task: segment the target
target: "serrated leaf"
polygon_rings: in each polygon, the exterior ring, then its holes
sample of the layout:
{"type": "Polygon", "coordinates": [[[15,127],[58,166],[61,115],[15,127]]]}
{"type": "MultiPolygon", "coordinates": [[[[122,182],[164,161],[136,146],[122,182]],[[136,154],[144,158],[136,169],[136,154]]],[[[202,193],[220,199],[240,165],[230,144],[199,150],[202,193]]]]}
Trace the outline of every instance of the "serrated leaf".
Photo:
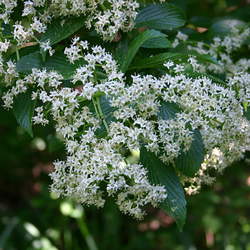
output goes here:
{"type": "Polygon", "coordinates": [[[206,63],[210,63],[217,64],[216,60],[210,56],[208,55],[201,55],[192,51],[190,51],[186,53],[178,53],[168,52],[162,53],[146,58],[136,61],[128,68],[130,69],[128,70],[153,68],[161,66],[168,61],[178,62],[180,60],[184,62],[186,62],[191,56],[195,56],[195,58],[199,61],[197,62],[206,63]]]}
{"type": "Polygon", "coordinates": [[[20,59],[16,64],[16,68],[18,72],[22,72],[26,73],[27,72],[31,72],[33,68],[38,68],[39,70],[42,66],[42,57],[40,53],[40,52],[36,51],[38,52],[31,53],[20,58],[20,59]]]}
{"type": "Polygon", "coordinates": [[[199,130],[195,130],[193,136],[193,140],[189,149],[187,152],[183,152],[176,158],[175,163],[176,168],[185,175],[191,177],[195,175],[195,174],[199,169],[201,165],[204,160],[205,152],[205,150],[201,134],[199,130]]]}
{"type": "Polygon", "coordinates": [[[53,20],[49,26],[48,27],[45,33],[41,35],[40,40],[42,42],[50,41],[50,45],[53,45],[67,38],[73,34],[85,25],[85,20],[81,17],[77,17],[79,18],[73,18],[67,19],[67,21],[63,23],[61,19],[53,20]]]}
{"type": "Polygon", "coordinates": [[[14,114],[19,125],[32,137],[33,137],[32,124],[32,119],[34,111],[35,105],[35,101],[31,99],[31,93],[29,92],[25,92],[27,93],[19,94],[16,98],[14,103],[13,110],[14,114]]]}
{"type": "MultiPolygon", "coordinates": [[[[105,96],[101,96],[100,99],[100,104],[104,118],[108,126],[111,122],[112,122],[116,120],[113,115],[113,112],[117,109],[111,106],[109,101],[107,97],[105,96]]],[[[103,137],[107,135],[107,131],[103,123],[102,122],[101,128],[100,128],[95,132],[97,133],[99,137],[103,137]]]]}
{"type": "Polygon", "coordinates": [[[185,23],[185,16],[182,10],[176,6],[171,4],[166,3],[164,4],[153,4],[149,5],[140,11],[137,16],[135,21],[136,27],[147,27],[152,29],[165,30],[170,30],[183,26],[185,23]]]}
{"type": "Polygon", "coordinates": [[[140,47],[148,40],[159,37],[162,37],[162,33],[158,31],[154,30],[147,30],[142,33],[141,33],[136,37],[134,39],[129,45],[128,48],[127,53],[121,65],[121,70],[122,72],[126,72],[130,64],[134,58],[140,47]]]}
{"type": "Polygon", "coordinates": [[[63,76],[65,80],[70,79],[71,75],[72,76],[76,69],[78,65],[76,64],[70,64],[65,55],[61,52],[57,53],[52,56],[47,56],[46,60],[44,63],[41,55],[39,51],[32,53],[31,53],[22,57],[21,57],[19,61],[17,61],[16,67],[18,72],[28,73],[32,71],[33,68],[42,69],[44,68],[50,71],[53,70],[57,71],[59,73],[63,76]]]}
{"type": "Polygon", "coordinates": [[[172,46],[171,42],[165,37],[168,37],[164,34],[159,32],[161,35],[161,36],[150,39],[143,43],[144,44],[140,47],[147,48],[171,48],[172,46]]]}
{"type": "Polygon", "coordinates": [[[175,219],[179,229],[183,229],[182,228],[185,222],[186,216],[186,202],[184,192],[182,187],[173,167],[170,165],[165,165],[154,153],[150,152],[143,146],[140,151],[140,161],[143,165],[148,171],[148,178],[152,184],[160,185],[164,186],[167,192],[167,197],[163,203],[159,206],[163,209],[171,216],[175,219]]]}
{"type": "Polygon", "coordinates": [[[162,53],[157,55],[135,61],[129,68],[129,70],[140,69],[154,68],[155,67],[161,66],[166,62],[169,60],[174,61],[185,58],[186,56],[182,54],[178,53],[177,53],[165,52],[167,53],[162,53]]]}
{"type": "Polygon", "coordinates": [[[181,108],[175,103],[171,102],[162,102],[160,108],[159,107],[158,117],[163,120],[175,119],[177,113],[181,112],[181,108]]]}
{"type": "MultiPolygon", "coordinates": [[[[48,70],[54,70],[61,74],[64,78],[66,80],[71,78],[74,73],[76,69],[79,65],[78,63],[74,64],[70,64],[68,60],[65,55],[61,52],[62,53],[57,53],[55,54],[51,57],[47,57],[46,61],[43,63],[43,67],[47,69],[48,70]]],[[[81,61],[81,65],[85,63],[81,61]]]]}

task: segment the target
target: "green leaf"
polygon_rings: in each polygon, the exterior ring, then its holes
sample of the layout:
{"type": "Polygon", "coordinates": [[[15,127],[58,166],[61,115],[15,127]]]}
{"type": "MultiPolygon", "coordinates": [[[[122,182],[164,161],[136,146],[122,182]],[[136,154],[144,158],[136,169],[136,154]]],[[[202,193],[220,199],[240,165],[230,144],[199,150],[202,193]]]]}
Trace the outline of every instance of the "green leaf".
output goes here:
{"type": "MultiPolygon", "coordinates": [[[[79,65],[79,63],[71,64],[69,62],[65,55],[61,52],[62,53],[57,53],[55,54],[51,57],[47,57],[47,59],[42,66],[48,70],[52,70],[56,71],[61,74],[64,78],[65,80],[70,79],[79,65]]],[[[84,64],[83,60],[82,62],[81,60],[81,64],[84,64]]]]}
{"type": "Polygon", "coordinates": [[[33,68],[42,69],[44,68],[50,71],[54,70],[61,74],[64,78],[65,80],[70,79],[73,74],[78,66],[80,65],[76,64],[70,64],[65,55],[61,52],[55,54],[51,57],[47,56],[46,60],[44,63],[41,55],[39,51],[32,53],[31,53],[25,56],[21,57],[19,61],[17,62],[16,67],[18,72],[28,73],[31,72],[33,68]]]}
{"type": "Polygon", "coordinates": [[[199,130],[195,130],[193,136],[193,140],[189,149],[187,152],[183,152],[179,155],[175,161],[175,165],[177,169],[181,171],[184,175],[192,177],[199,169],[201,165],[204,160],[205,152],[205,150],[203,142],[202,137],[199,130]]]}
{"type": "Polygon", "coordinates": [[[53,20],[49,26],[48,27],[45,33],[41,35],[40,40],[42,42],[50,41],[50,45],[53,45],[67,38],[73,34],[85,25],[85,20],[83,17],[80,17],[76,18],[71,18],[64,22],[63,25],[61,25],[62,21],[61,19],[53,20]]]}
{"type": "Polygon", "coordinates": [[[250,5],[248,4],[249,5],[244,5],[244,6],[240,8],[236,8],[235,10],[230,13],[230,16],[236,19],[242,20],[246,22],[249,22],[250,18],[250,5]]]}
{"type": "MultiPolygon", "coordinates": [[[[190,148],[187,152],[182,152],[179,156],[175,161],[175,165],[177,169],[181,171],[184,174],[188,176],[192,176],[197,172],[201,165],[204,159],[205,151],[203,141],[200,133],[199,130],[195,130],[194,133],[192,142],[190,148]]],[[[167,120],[175,118],[177,113],[181,112],[181,108],[176,104],[171,102],[162,102],[162,103],[159,109],[158,116],[159,119],[167,120]]]]}
{"type": "Polygon", "coordinates": [[[198,27],[202,27],[209,28],[211,26],[212,20],[210,17],[202,16],[193,16],[190,18],[190,22],[194,25],[198,27]]]}
{"type": "Polygon", "coordinates": [[[209,78],[215,82],[221,85],[222,86],[227,86],[227,83],[218,77],[212,75],[207,73],[203,73],[192,71],[185,71],[184,73],[188,76],[192,77],[193,78],[199,78],[204,77],[209,78]]]}
{"type": "Polygon", "coordinates": [[[159,107],[158,117],[161,119],[165,120],[174,119],[176,117],[176,113],[177,113],[181,112],[181,108],[175,103],[171,102],[162,102],[160,108],[159,107]]]}
{"type": "MultiPolygon", "coordinates": [[[[102,95],[98,97],[103,116],[102,118],[106,120],[105,121],[107,124],[108,125],[112,122],[116,120],[114,116],[113,117],[113,113],[116,109],[116,108],[111,106],[110,103],[109,99],[106,96],[102,95]]],[[[108,132],[102,120],[101,122],[101,126],[95,132],[96,136],[97,136],[100,138],[107,136],[108,132]]],[[[87,104],[91,112],[98,118],[99,118],[94,107],[94,105],[92,101],[87,104]]]]}
{"type": "Polygon", "coordinates": [[[173,167],[169,165],[165,165],[154,153],[147,151],[145,147],[142,147],[140,151],[140,161],[143,165],[148,171],[148,178],[152,184],[160,185],[164,186],[167,192],[167,197],[162,203],[160,207],[163,209],[171,216],[175,219],[179,229],[183,229],[182,228],[185,222],[186,216],[186,202],[184,192],[182,187],[177,176],[173,167]]]}
{"type": "Polygon", "coordinates": [[[209,37],[213,37],[218,36],[223,37],[230,34],[231,33],[233,28],[241,28],[245,26],[245,22],[242,21],[237,19],[232,18],[226,18],[219,20],[212,24],[212,25],[209,29],[209,34],[208,32],[209,37]]]}
{"type": "Polygon", "coordinates": [[[205,54],[199,54],[198,52],[194,51],[187,51],[186,54],[188,59],[190,56],[194,56],[198,61],[198,62],[203,63],[210,63],[214,64],[219,65],[218,61],[213,57],[209,55],[205,54]]]}
{"type": "Polygon", "coordinates": [[[34,111],[35,105],[35,101],[31,99],[31,93],[29,92],[25,92],[27,93],[19,94],[16,98],[14,103],[13,110],[14,114],[19,125],[32,137],[33,137],[32,124],[32,119],[34,111]]]}
{"type": "Polygon", "coordinates": [[[1,23],[2,35],[7,37],[8,36],[12,36],[11,25],[7,23],[6,24],[3,22],[1,23]]]}
{"type": "Polygon", "coordinates": [[[136,27],[147,27],[152,29],[165,30],[170,30],[175,29],[184,25],[185,23],[185,16],[182,10],[176,6],[171,4],[166,3],[164,4],[153,4],[146,7],[139,12],[135,21],[136,27]]]}
{"type": "Polygon", "coordinates": [[[162,53],[157,55],[142,59],[139,60],[134,62],[128,70],[141,69],[153,68],[161,66],[166,62],[169,60],[174,61],[186,58],[186,55],[178,53],[165,52],[167,53],[162,53]]]}
{"type": "Polygon", "coordinates": [[[250,121],[250,109],[249,105],[245,111],[244,109],[244,118],[245,116],[247,120],[250,121]]]}
{"type": "Polygon", "coordinates": [[[1,230],[0,239],[0,249],[4,249],[7,248],[7,243],[10,239],[11,240],[12,233],[16,226],[19,225],[20,221],[20,218],[18,217],[12,217],[4,227],[2,226],[1,230]]]}
{"type": "MultiPolygon", "coordinates": [[[[104,118],[108,126],[111,122],[112,122],[116,120],[113,115],[113,112],[117,109],[110,105],[109,99],[105,96],[101,96],[100,99],[100,104],[104,118]]],[[[103,123],[102,122],[101,128],[96,131],[98,134],[98,136],[103,137],[107,135],[107,131],[103,123]]]]}
{"type": "Polygon", "coordinates": [[[171,42],[166,38],[166,35],[162,34],[165,35],[161,37],[157,37],[152,39],[147,40],[141,47],[146,48],[171,48],[172,46],[171,42]]]}
{"type": "Polygon", "coordinates": [[[157,55],[135,61],[129,68],[129,70],[139,69],[154,68],[162,66],[162,65],[168,61],[179,62],[181,59],[182,63],[187,61],[189,57],[194,56],[199,62],[204,63],[210,63],[217,64],[216,60],[210,56],[208,55],[201,55],[192,51],[187,51],[189,52],[182,53],[178,53],[168,52],[157,54],[157,55]]]}
{"type": "Polygon", "coordinates": [[[16,66],[17,71],[20,72],[26,73],[31,72],[33,68],[37,68],[38,69],[42,68],[42,57],[40,53],[40,52],[36,51],[38,52],[31,53],[22,57],[21,57],[19,61],[17,61],[16,66]]]}
{"type": "Polygon", "coordinates": [[[158,31],[154,30],[147,30],[142,33],[141,33],[129,44],[128,48],[127,53],[121,65],[121,70],[122,72],[126,72],[130,64],[134,58],[140,47],[148,40],[159,37],[162,37],[162,33],[158,31]]]}
{"type": "Polygon", "coordinates": [[[48,151],[51,153],[57,152],[61,150],[64,150],[64,145],[63,141],[62,141],[55,135],[50,134],[50,135],[47,136],[47,140],[46,140],[48,148],[48,151]]]}
{"type": "Polygon", "coordinates": [[[120,66],[122,65],[126,57],[126,56],[128,49],[128,39],[126,38],[122,40],[118,43],[118,44],[116,48],[114,56],[115,56],[115,59],[120,66]]]}

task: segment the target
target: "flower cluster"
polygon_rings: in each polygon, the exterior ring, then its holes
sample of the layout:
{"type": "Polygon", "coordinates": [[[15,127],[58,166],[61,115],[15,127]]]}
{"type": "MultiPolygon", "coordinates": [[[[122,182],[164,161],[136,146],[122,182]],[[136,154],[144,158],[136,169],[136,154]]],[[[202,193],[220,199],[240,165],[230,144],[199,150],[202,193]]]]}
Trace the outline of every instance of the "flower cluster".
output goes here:
{"type": "MultiPolygon", "coordinates": [[[[200,131],[206,152],[205,159],[195,177],[189,178],[180,175],[188,193],[196,193],[202,183],[210,183],[214,179],[209,175],[211,169],[221,172],[226,166],[243,157],[244,153],[250,149],[250,123],[244,116],[244,108],[249,106],[250,96],[250,60],[246,59],[233,60],[231,54],[240,47],[245,39],[250,34],[250,29],[237,30],[225,38],[215,38],[209,45],[199,41],[197,45],[189,45],[188,36],[179,31],[173,43],[174,48],[180,43],[187,43],[187,49],[203,55],[207,54],[217,60],[218,64],[200,64],[194,53],[185,64],[168,61],[164,64],[165,68],[158,75],[136,74],[126,76],[122,73],[112,55],[100,46],[90,46],[87,41],[83,41],[78,37],[74,37],[71,44],[64,49],[64,56],[75,70],[65,86],[65,79],[61,73],[47,68],[32,68],[30,72],[18,72],[17,62],[20,58],[18,49],[33,41],[39,42],[41,57],[48,52],[51,57],[55,51],[49,40],[40,42],[35,35],[46,32],[47,26],[55,17],[60,17],[63,23],[67,17],[85,15],[87,28],[93,27],[106,40],[111,41],[119,30],[127,31],[131,29],[139,6],[135,0],[62,0],[31,0],[24,1],[21,18],[11,25],[12,40],[4,40],[0,42],[0,73],[7,90],[2,98],[5,108],[12,108],[17,95],[24,93],[30,94],[30,98],[36,101],[32,123],[46,126],[52,119],[56,132],[65,143],[66,160],[54,162],[55,169],[51,174],[52,181],[51,190],[62,196],[70,197],[84,204],[102,207],[107,197],[113,197],[121,211],[140,219],[144,213],[143,208],[149,204],[156,206],[167,198],[168,194],[164,186],[154,184],[149,181],[146,167],[142,165],[138,159],[130,159],[131,152],[139,151],[142,145],[165,163],[174,165],[177,157],[184,152],[188,151],[194,139],[194,131],[200,131]],[[213,71],[225,74],[226,81],[222,83],[203,75],[196,77],[190,76],[186,70],[188,64],[195,71],[206,73],[213,71]],[[17,61],[5,55],[12,49],[16,49],[17,61]]],[[[17,1],[5,0],[1,3],[1,19],[8,23],[9,17],[17,6],[17,1]]]]}
{"type": "MultiPolygon", "coordinates": [[[[202,55],[208,55],[215,59],[218,64],[198,65],[196,60],[188,61],[193,69],[199,72],[225,74],[226,81],[224,85],[218,87],[222,89],[225,88],[231,91],[224,94],[223,100],[218,98],[215,99],[223,102],[226,100],[224,97],[227,96],[230,103],[235,103],[235,107],[230,110],[230,104],[224,103],[224,109],[223,113],[225,118],[216,118],[212,116],[208,119],[215,125],[220,128],[219,130],[209,124],[208,126],[203,126],[202,131],[203,139],[206,145],[209,150],[199,171],[194,178],[184,178],[184,182],[188,183],[186,189],[187,193],[192,194],[197,193],[203,183],[209,184],[215,179],[209,175],[210,170],[214,169],[219,173],[226,167],[242,157],[242,153],[250,150],[249,143],[249,121],[242,117],[244,110],[243,106],[249,107],[250,97],[250,76],[249,72],[250,66],[250,61],[246,58],[241,58],[236,61],[233,58],[232,54],[244,45],[250,34],[250,28],[246,27],[244,28],[233,28],[227,36],[223,37],[214,37],[211,43],[199,42],[195,43],[188,40],[188,35],[178,32],[173,46],[177,46],[181,43],[186,43],[188,50],[197,52],[202,55]]],[[[204,106],[204,100],[200,105],[204,106]]],[[[211,112],[207,113],[210,117],[211,112]]]]}
{"type": "MultiPolygon", "coordinates": [[[[105,40],[112,41],[119,30],[126,32],[132,29],[134,25],[134,21],[137,14],[137,10],[139,6],[138,2],[134,0],[68,0],[54,0],[50,1],[40,0],[29,0],[24,2],[24,6],[22,12],[21,19],[15,23],[13,33],[18,45],[20,45],[32,39],[36,33],[36,32],[41,33],[45,32],[48,23],[50,23],[54,18],[59,17],[64,18],[72,16],[78,16],[83,15],[87,17],[83,21],[89,29],[93,27],[103,38],[105,40]],[[27,28],[27,21],[25,21],[26,16],[30,21],[27,28]]],[[[17,6],[18,0],[5,0],[1,2],[2,7],[2,11],[0,14],[0,20],[4,20],[7,24],[11,15],[17,6]]],[[[163,2],[164,0],[159,1],[163,2]]]]}
{"type": "MultiPolygon", "coordinates": [[[[193,131],[199,128],[205,145],[207,155],[201,168],[195,177],[186,181],[192,184],[186,189],[188,193],[196,192],[197,188],[202,182],[211,180],[208,174],[210,168],[215,168],[219,171],[229,163],[242,157],[245,151],[250,149],[250,124],[243,116],[243,103],[249,101],[249,74],[235,75],[228,79],[227,86],[221,86],[206,77],[192,78],[185,74],[181,65],[176,65],[170,61],[166,63],[166,73],[158,78],[152,75],[132,75],[129,86],[123,73],[119,72],[118,67],[112,56],[99,46],[90,47],[86,41],[82,41],[78,38],[74,38],[71,45],[63,51],[72,64],[79,65],[72,76],[71,87],[63,87],[63,76],[53,71],[35,69],[22,79],[15,70],[15,64],[10,61],[5,65],[5,79],[12,85],[3,97],[5,107],[11,108],[15,96],[28,90],[32,90],[32,98],[37,100],[40,105],[36,108],[33,123],[45,125],[49,122],[48,113],[53,118],[57,133],[63,138],[66,147],[67,157],[65,161],[55,161],[55,171],[50,175],[53,181],[51,189],[60,195],[71,197],[84,204],[93,204],[99,207],[103,206],[106,196],[116,197],[116,202],[121,210],[140,219],[143,214],[142,208],[147,204],[155,206],[167,197],[165,187],[151,184],[148,179],[146,170],[139,162],[129,162],[124,151],[129,150],[138,150],[142,142],[148,150],[156,154],[166,163],[173,163],[175,158],[184,150],[188,150],[193,139],[193,131]],[[162,106],[170,104],[178,106],[180,111],[167,119],[161,115],[162,106]]],[[[1,43],[1,51],[7,51],[8,43],[1,43]]],[[[189,62],[194,66],[198,65],[194,58],[190,58],[189,62]]]]}
{"type": "MultiPolygon", "coordinates": [[[[84,59],[89,61],[89,64],[83,65],[77,69],[72,81],[72,88],[67,88],[63,87],[62,76],[55,72],[33,69],[32,73],[22,80],[17,80],[16,85],[11,88],[3,98],[6,107],[11,107],[14,97],[20,93],[24,92],[29,88],[33,90],[32,95],[33,99],[39,100],[42,105],[35,109],[35,114],[33,118],[34,123],[44,125],[49,123],[44,111],[49,105],[49,112],[56,124],[56,132],[61,135],[65,142],[67,154],[67,160],[55,162],[55,170],[51,175],[53,182],[51,189],[60,195],[71,197],[85,204],[94,204],[99,207],[104,205],[106,195],[111,196],[116,196],[117,203],[121,211],[130,214],[140,219],[143,214],[142,208],[149,203],[155,206],[161,201],[165,199],[167,195],[164,187],[154,185],[150,184],[147,178],[147,171],[143,166],[137,163],[129,163],[121,152],[123,146],[118,134],[114,137],[110,136],[115,132],[116,127],[121,130],[120,122],[114,122],[107,127],[109,135],[105,138],[98,138],[96,133],[103,122],[100,104],[98,98],[94,95],[99,92],[104,92],[109,96],[113,96],[120,89],[124,89],[123,75],[115,69],[117,67],[110,54],[108,54],[99,46],[91,48],[91,52],[85,54],[84,59]],[[104,81],[99,82],[95,79],[96,65],[102,65],[102,69],[106,73],[107,77],[104,81]],[[83,85],[81,92],[73,86],[83,85]],[[83,105],[88,99],[91,104],[83,105]],[[94,105],[94,112],[91,111],[91,105],[94,105]]],[[[86,50],[88,47],[87,43],[79,41],[79,45],[86,50]]],[[[78,40],[74,40],[72,48],[78,40]]],[[[69,53],[66,48],[65,53],[69,53]]],[[[124,144],[127,142],[125,137],[124,144]]]]}
{"type": "Polygon", "coordinates": [[[179,31],[177,35],[173,45],[175,47],[182,43],[187,43],[187,49],[191,51],[195,51],[202,55],[209,55],[217,61],[217,64],[210,64],[207,68],[203,68],[203,71],[209,70],[210,72],[223,73],[227,73],[230,75],[243,71],[246,72],[250,69],[250,63],[249,59],[242,58],[235,62],[232,57],[232,53],[236,51],[243,46],[250,35],[250,27],[246,27],[241,29],[237,28],[232,28],[231,33],[224,37],[214,37],[211,43],[199,42],[193,44],[188,41],[188,36],[180,32],[179,31]]]}

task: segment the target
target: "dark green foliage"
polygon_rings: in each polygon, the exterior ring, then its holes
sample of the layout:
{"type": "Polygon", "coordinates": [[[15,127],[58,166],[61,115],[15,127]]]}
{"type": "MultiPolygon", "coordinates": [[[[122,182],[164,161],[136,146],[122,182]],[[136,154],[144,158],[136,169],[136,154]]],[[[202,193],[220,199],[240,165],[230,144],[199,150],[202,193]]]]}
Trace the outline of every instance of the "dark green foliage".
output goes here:
{"type": "Polygon", "coordinates": [[[199,169],[204,159],[205,154],[205,150],[202,138],[200,133],[199,130],[195,130],[193,134],[193,140],[189,150],[187,152],[183,152],[179,155],[175,161],[175,165],[177,169],[181,171],[184,174],[188,176],[194,176],[195,174],[199,169]]]}
{"type": "Polygon", "coordinates": [[[126,72],[130,64],[133,60],[140,47],[147,41],[149,41],[153,39],[161,37],[161,38],[165,36],[161,32],[154,30],[147,30],[142,33],[141,33],[136,37],[133,40],[128,46],[128,49],[123,62],[121,65],[121,71],[126,72]]]}
{"type": "Polygon", "coordinates": [[[41,52],[35,52],[30,54],[29,54],[22,57],[21,58],[17,63],[16,67],[18,72],[31,72],[32,68],[38,68],[36,69],[42,68],[42,57],[40,53],[41,52]]]}
{"type": "MultiPolygon", "coordinates": [[[[190,176],[194,176],[195,174],[199,169],[204,159],[205,154],[205,150],[201,134],[200,134],[199,130],[195,130],[193,133],[193,140],[189,149],[189,150],[180,154],[175,161],[175,166],[179,171],[185,175],[190,176]]],[[[181,109],[177,104],[173,103],[166,102],[162,102],[162,103],[159,110],[158,117],[161,119],[166,120],[173,119],[175,118],[177,113],[181,112],[181,109]]]]}
{"type": "Polygon", "coordinates": [[[247,110],[245,110],[244,114],[247,119],[250,120],[250,107],[248,107],[247,110]]]}
{"type": "MultiPolygon", "coordinates": [[[[99,101],[100,106],[102,111],[102,114],[99,114],[102,121],[101,125],[102,126],[95,131],[95,132],[98,137],[103,137],[107,135],[107,128],[106,128],[104,123],[106,123],[108,125],[113,121],[115,121],[115,119],[113,115],[113,112],[117,109],[115,108],[110,106],[110,103],[107,97],[103,96],[100,96],[99,101]]],[[[92,103],[91,105],[91,109],[95,115],[95,113],[94,108],[92,103]]]]}
{"type": "Polygon", "coordinates": [[[24,56],[17,62],[17,68],[18,72],[25,72],[23,73],[31,72],[33,68],[41,69],[54,70],[58,71],[59,73],[63,75],[64,79],[70,79],[70,78],[76,69],[78,65],[76,64],[70,64],[65,55],[61,52],[56,53],[52,56],[50,57],[46,57],[44,61],[41,54],[39,53],[41,52],[35,52],[24,56]]]}
{"type": "Polygon", "coordinates": [[[49,40],[51,45],[53,45],[67,38],[73,34],[85,25],[85,21],[83,17],[78,17],[80,18],[72,18],[63,23],[62,24],[62,20],[58,19],[59,20],[53,20],[51,24],[47,29],[45,33],[40,37],[40,41],[43,42],[45,42],[49,40]]]}
{"type": "Polygon", "coordinates": [[[181,108],[175,103],[166,102],[162,102],[160,107],[159,110],[158,117],[163,120],[175,119],[174,118],[176,117],[176,113],[177,113],[181,112],[181,108]]]}
{"type": "Polygon", "coordinates": [[[167,48],[171,48],[171,42],[167,39],[165,34],[164,33],[162,37],[158,37],[147,40],[141,47],[144,48],[156,48],[154,49],[159,48],[157,49],[161,48],[165,49],[167,48]]]}
{"type": "Polygon", "coordinates": [[[33,136],[32,125],[32,119],[34,111],[35,103],[35,101],[31,99],[31,93],[29,92],[25,93],[20,95],[16,97],[13,109],[14,114],[18,123],[25,131],[29,133],[30,136],[33,136]]]}
{"type": "Polygon", "coordinates": [[[245,22],[242,21],[237,19],[228,18],[224,18],[224,19],[219,20],[213,23],[210,28],[209,31],[209,36],[211,37],[218,36],[222,37],[227,35],[231,32],[233,28],[241,28],[245,26],[245,22]]]}
{"type": "Polygon", "coordinates": [[[186,20],[184,14],[181,9],[174,5],[165,3],[166,4],[153,4],[146,7],[140,11],[136,19],[136,27],[145,27],[153,29],[162,30],[170,30],[178,28],[184,25],[186,20]]]}
{"type": "Polygon", "coordinates": [[[189,52],[178,53],[172,52],[168,52],[157,54],[148,58],[144,58],[136,61],[131,65],[129,69],[131,70],[140,69],[147,69],[151,68],[162,67],[165,62],[169,60],[177,63],[180,62],[187,62],[188,58],[191,56],[195,56],[198,61],[202,63],[212,63],[217,64],[216,60],[211,57],[212,56],[206,55],[200,55],[197,53],[189,51],[189,52]]]}
{"type": "Polygon", "coordinates": [[[143,146],[140,150],[140,162],[147,168],[149,180],[154,184],[164,186],[167,192],[167,197],[163,203],[162,201],[161,207],[170,215],[175,219],[179,228],[182,229],[185,222],[186,216],[186,202],[184,193],[183,189],[175,172],[171,165],[165,165],[155,154],[150,152],[143,146]]]}

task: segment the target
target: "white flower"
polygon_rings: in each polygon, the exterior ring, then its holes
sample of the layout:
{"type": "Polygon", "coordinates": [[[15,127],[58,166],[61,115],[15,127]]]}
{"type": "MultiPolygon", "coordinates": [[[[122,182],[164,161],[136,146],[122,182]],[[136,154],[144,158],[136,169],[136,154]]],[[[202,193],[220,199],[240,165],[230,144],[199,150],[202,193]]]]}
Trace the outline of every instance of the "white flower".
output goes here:
{"type": "MultiPolygon", "coordinates": [[[[13,25],[13,40],[0,42],[0,67],[3,81],[7,89],[2,98],[7,109],[12,107],[16,96],[28,90],[32,93],[31,97],[37,104],[32,120],[34,124],[48,125],[50,117],[60,138],[64,141],[66,156],[64,161],[54,162],[55,169],[51,174],[52,181],[51,190],[62,196],[70,197],[81,203],[101,207],[105,204],[105,196],[113,196],[121,211],[142,219],[144,206],[148,204],[155,206],[167,198],[166,187],[155,185],[148,180],[146,168],[137,162],[129,163],[125,151],[139,149],[142,142],[149,151],[154,153],[167,164],[172,163],[179,154],[189,150],[194,138],[194,130],[200,130],[206,151],[206,159],[195,177],[184,181],[190,182],[187,192],[196,192],[202,183],[210,183],[212,179],[208,170],[212,168],[219,172],[233,161],[241,158],[246,151],[250,149],[250,124],[243,116],[243,105],[249,105],[249,59],[244,59],[234,62],[230,54],[239,48],[249,33],[249,29],[234,32],[235,36],[228,36],[222,39],[216,39],[209,45],[200,42],[195,46],[188,46],[188,49],[212,56],[218,61],[218,65],[210,64],[201,66],[198,62],[198,58],[190,57],[187,62],[196,70],[206,72],[212,70],[226,73],[226,85],[220,85],[207,77],[189,77],[186,73],[184,64],[168,61],[164,65],[168,70],[160,76],[135,74],[126,78],[109,52],[100,46],[91,47],[87,41],[81,41],[79,37],[74,37],[71,44],[63,52],[76,69],[66,88],[63,76],[59,72],[33,68],[31,73],[24,72],[18,73],[14,61],[4,62],[4,54],[12,44],[21,46],[34,39],[34,34],[46,32],[48,23],[56,17],[61,17],[63,25],[67,20],[67,16],[86,15],[89,27],[93,26],[105,40],[111,41],[118,32],[131,30],[139,6],[137,1],[126,0],[85,1],[79,0],[53,0],[49,2],[44,0],[24,1],[23,17],[28,15],[32,23],[27,27],[18,22],[13,25]],[[167,105],[175,105],[178,112],[173,111],[167,105]],[[162,114],[164,104],[166,109],[162,114]]],[[[4,20],[7,21],[17,2],[12,0],[3,2],[4,20]]],[[[39,42],[42,51],[49,51],[50,56],[54,52],[49,41],[39,42]]],[[[187,40],[187,35],[179,32],[175,39],[173,47],[187,40]]]]}
{"type": "Polygon", "coordinates": [[[40,48],[44,51],[49,51],[49,55],[52,56],[55,52],[55,50],[53,50],[50,44],[50,41],[48,40],[44,42],[40,42],[40,48]]]}
{"type": "Polygon", "coordinates": [[[48,120],[44,118],[44,116],[43,111],[44,113],[43,107],[39,107],[35,109],[35,113],[36,113],[33,117],[32,119],[35,125],[36,124],[40,124],[44,126],[45,125],[49,123],[49,121],[48,120]]]}
{"type": "Polygon", "coordinates": [[[10,42],[6,40],[4,42],[0,42],[0,53],[5,52],[7,51],[10,45],[10,42]]]}

